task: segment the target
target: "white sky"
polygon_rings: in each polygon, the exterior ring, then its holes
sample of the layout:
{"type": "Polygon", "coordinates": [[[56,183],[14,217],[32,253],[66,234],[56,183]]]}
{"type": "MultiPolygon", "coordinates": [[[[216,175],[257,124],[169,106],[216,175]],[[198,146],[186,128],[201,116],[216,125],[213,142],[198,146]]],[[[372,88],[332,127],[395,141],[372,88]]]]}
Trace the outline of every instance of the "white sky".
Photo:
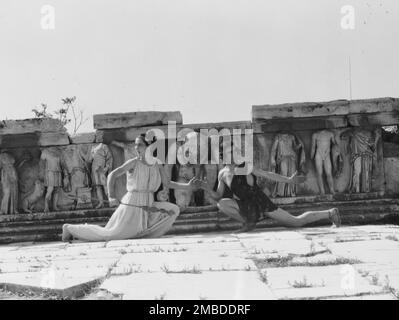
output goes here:
{"type": "Polygon", "coordinates": [[[399,0],[345,0],[150,0],[66,0],[60,1],[22,0],[0,0],[0,76],[1,120],[32,117],[31,109],[42,102],[47,103],[53,109],[60,105],[60,99],[69,96],[77,96],[77,103],[91,119],[81,131],[92,131],[92,114],[99,113],[156,110],[178,110],[182,112],[184,123],[190,123],[250,120],[251,106],[257,104],[329,100],[349,98],[348,69],[348,57],[351,56],[353,99],[399,95],[399,0]],[[55,30],[41,29],[41,7],[47,4],[55,7],[55,30]],[[341,7],[348,4],[355,7],[355,30],[341,29],[341,7]]]}

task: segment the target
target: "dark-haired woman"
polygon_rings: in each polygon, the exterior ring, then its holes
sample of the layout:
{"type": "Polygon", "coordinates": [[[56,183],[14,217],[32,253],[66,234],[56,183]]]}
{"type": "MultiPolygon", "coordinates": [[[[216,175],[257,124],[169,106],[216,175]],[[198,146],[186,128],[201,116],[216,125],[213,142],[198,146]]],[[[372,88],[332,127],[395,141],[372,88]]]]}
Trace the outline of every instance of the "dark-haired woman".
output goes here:
{"type": "Polygon", "coordinates": [[[257,223],[267,217],[277,221],[287,227],[301,227],[310,223],[322,220],[330,221],[338,228],[341,223],[339,212],[337,208],[333,208],[329,210],[317,211],[310,211],[298,216],[294,216],[275,205],[259,187],[256,181],[256,177],[262,177],[274,181],[286,183],[301,183],[305,181],[305,177],[294,175],[290,177],[286,177],[275,173],[265,171],[254,167],[251,173],[247,175],[237,174],[239,168],[234,164],[228,164],[219,173],[218,179],[219,183],[216,191],[209,187],[208,183],[201,182],[201,188],[208,192],[211,197],[218,201],[218,209],[235,220],[243,223],[243,228],[239,232],[249,231],[255,228],[257,223]]]}
{"type": "Polygon", "coordinates": [[[162,182],[165,193],[169,188],[178,189],[189,189],[191,190],[196,189],[194,179],[187,183],[178,183],[169,180],[160,161],[146,153],[147,148],[149,144],[142,135],[135,139],[135,146],[138,156],[125,162],[124,164],[110,173],[107,180],[107,184],[109,195],[110,206],[119,205],[104,228],[96,225],[82,224],[77,225],[67,224],[63,225],[63,230],[62,241],[68,241],[74,238],[87,241],[104,241],[124,239],[139,238],[159,237],[165,234],[169,230],[179,214],[179,208],[174,204],[167,202],[160,202],[154,201],[154,192],[156,192],[162,182]],[[116,199],[114,185],[116,178],[127,173],[127,192],[124,197],[120,201],[116,199]]]}

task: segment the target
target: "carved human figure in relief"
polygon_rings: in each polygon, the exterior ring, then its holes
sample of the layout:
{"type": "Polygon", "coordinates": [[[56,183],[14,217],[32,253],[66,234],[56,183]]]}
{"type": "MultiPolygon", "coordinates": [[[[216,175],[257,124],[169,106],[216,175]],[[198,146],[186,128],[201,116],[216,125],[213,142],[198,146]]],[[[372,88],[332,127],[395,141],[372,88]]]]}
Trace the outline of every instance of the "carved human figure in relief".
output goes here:
{"type": "Polygon", "coordinates": [[[65,165],[65,168],[69,178],[67,181],[69,182],[69,186],[64,186],[70,194],[75,198],[76,204],[80,201],[79,196],[80,196],[79,192],[84,188],[87,188],[89,185],[89,171],[87,163],[87,157],[82,152],[78,145],[71,145],[66,147],[65,151],[63,155],[63,161],[65,165]]]}
{"type": "MultiPolygon", "coordinates": [[[[177,174],[177,182],[182,183],[187,183],[196,176],[196,165],[187,164],[183,165],[179,164],[176,164],[177,174]]],[[[195,205],[193,197],[193,190],[184,190],[186,189],[180,190],[176,189],[174,192],[176,203],[182,211],[191,205],[195,205]]]]}
{"type": "MultiPolygon", "coordinates": [[[[44,167],[44,185],[46,189],[45,201],[44,206],[44,212],[57,211],[59,210],[58,206],[59,192],[63,185],[63,181],[62,177],[63,171],[63,165],[61,157],[58,149],[54,147],[47,148],[41,148],[41,155],[40,159],[42,164],[44,167]]],[[[67,173],[65,170],[65,178],[67,178],[67,173]]],[[[69,184],[66,180],[66,184],[69,184]]]]}
{"type": "MultiPolygon", "coordinates": [[[[312,137],[311,154],[311,159],[314,159],[316,168],[317,176],[317,180],[319,188],[321,194],[325,194],[324,182],[323,178],[323,174],[325,174],[330,193],[334,194],[335,192],[334,188],[333,171],[333,164],[331,160],[332,156],[332,147],[338,145],[333,132],[328,130],[323,130],[313,133],[312,137]]],[[[334,157],[336,156],[334,152],[334,157]]]]}
{"type": "Polygon", "coordinates": [[[21,208],[23,212],[28,213],[32,213],[38,200],[43,196],[45,189],[43,182],[40,180],[36,180],[34,184],[33,190],[31,192],[24,196],[21,202],[21,208]]]}
{"type": "Polygon", "coordinates": [[[130,159],[132,159],[137,156],[137,153],[135,149],[135,145],[134,142],[130,143],[121,142],[119,141],[112,141],[111,144],[122,149],[123,149],[124,155],[124,160],[125,162],[130,159]]]}
{"type": "Polygon", "coordinates": [[[18,214],[18,177],[17,172],[14,165],[15,164],[15,160],[13,156],[7,153],[0,153],[0,166],[1,176],[0,174],[2,189],[2,194],[3,194],[1,202],[0,211],[1,214],[18,214]]]}
{"type": "MultiPolygon", "coordinates": [[[[219,151],[218,148],[214,148],[211,143],[212,141],[210,136],[201,133],[189,130],[181,133],[181,136],[178,137],[177,162],[176,167],[178,171],[178,182],[187,182],[192,178],[202,179],[210,188],[214,188],[217,180],[218,172],[219,151]]],[[[193,191],[189,190],[175,190],[175,194],[176,202],[180,208],[185,208],[190,205],[198,205],[193,198],[194,198],[193,191]]],[[[207,193],[205,193],[203,199],[203,204],[207,205],[216,203],[212,197],[207,193]]],[[[217,139],[215,143],[219,143],[217,139]]]]}
{"type": "MultiPolygon", "coordinates": [[[[290,177],[297,171],[303,172],[305,163],[305,154],[303,142],[296,136],[290,133],[280,133],[275,136],[272,146],[270,162],[271,170],[272,171],[284,176],[290,177]]],[[[291,197],[296,196],[296,185],[281,182],[277,182],[272,197],[291,197]]]]}
{"type": "Polygon", "coordinates": [[[91,152],[91,158],[92,164],[91,168],[92,186],[96,189],[96,193],[98,202],[97,209],[104,207],[104,194],[106,197],[108,193],[107,186],[107,178],[108,174],[112,169],[113,164],[113,160],[112,155],[108,146],[102,143],[92,147],[91,152]]]}
{"type": "Polygon", "coordinates": [[[381,137],[381,129],[377,128],[374,132],[360,128],[356,128],[351,130],[346,131],[341,134],[344,138],[349,138],[349,150],[351,154],[351,179],[349,187],[349,192],[363,193],[372,191],[372,179],[373,165],[375,161],[377,148],[379,140],[381,137]]]}

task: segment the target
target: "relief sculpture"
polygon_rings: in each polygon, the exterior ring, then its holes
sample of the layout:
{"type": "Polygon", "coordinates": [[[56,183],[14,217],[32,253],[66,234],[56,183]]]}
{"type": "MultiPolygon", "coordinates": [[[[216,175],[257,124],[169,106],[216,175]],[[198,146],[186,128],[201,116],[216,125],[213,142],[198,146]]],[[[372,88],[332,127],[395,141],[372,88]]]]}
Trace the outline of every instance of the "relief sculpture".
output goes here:
{"type": "Polygon", "coordinates": [[[334,132],[327,130],[324,130],[316,132],[312,135],[311,159],[314,159],[316,170],[317,177],[317,181],[320,193],[324,195],[326,193],[325,190],[323,176],[324,174],[326,176],[327,184],[329,188],[329,193],[334,194],[335,192],[334,186],[333,171],[337,176],[341,170],[336,167],[341,167],[341,162],[342,156],[340,155],[338,143],[337,143],[334,132]]]}
{"type": "Polygon", "coordinates": [[[86,156],[82,153],[81,148],[77,145],[71,145],[66,148],[63,157],[63,161],[68,177],[65,181],[69,181],[69,185],[64,186],[70,197],[74,200],[75,204],[75,209],[91,207],[91,191],[89,177],[90,170],[89,169],[86,156]]]}
{"type": "Polygon", "coordinates": [[[378,143],[381,137],[381,129],[376,129],[374,132],[372,131],[360,128],[355,128],[344,132],[341,134],[342,138],[349,140],[348,149],[351,155],[351,178],[348,191],[358,193],[372,192],[372,181],[373,167],[377,159],[377,149],[378,143]]]}
{"type": "Polygon", "coordinates": [[[112,169],[113,164],[113,160],[112,155],[108,146],[102,143],[93,146],[91,150],[91,174],[92,186],[96,192],[98,204],[97,203],[96,209],[101,208],[105,206],[104,195],[106,198],[108,193],[107,188],[107,177],[109,173],[112,169]]]}
{"type": "Polygon", "coordinates": [[[58,202],[60,190],[64,184],[69,185],[67,173],[62,161],[59,150],[54,147],[48,148],[41,148],[41,155],[40,159],[44,168],[44,185],[46,189],[44,212],[57,211],[59,210],[58,206],[58,202]],[[63,178],[63,170],[65,170],[64,179],[63,178]]]}
{"type": "MultiPolygon", "coordinates": [[[[296,135],[289,133],[278,133],[275,137],[272,145],[270,159],[271,171],[272,171],[284,176],[291,176],[296,172],[305,172],[305,151],[303,142],[296,135]]],[[[296,185],[278,182],[277,181],[272,197],[296,197],[296,185]]]]}
{"type": "Polygon", "coordinates": [[[17,172],[15,168],[15,160],[13,156],[4,152],[0,154],[0,168],[1,174],[0,174],[2,189],[2,197],[0,209],[1,214],[18,214],[18,177],[17,172]]]}

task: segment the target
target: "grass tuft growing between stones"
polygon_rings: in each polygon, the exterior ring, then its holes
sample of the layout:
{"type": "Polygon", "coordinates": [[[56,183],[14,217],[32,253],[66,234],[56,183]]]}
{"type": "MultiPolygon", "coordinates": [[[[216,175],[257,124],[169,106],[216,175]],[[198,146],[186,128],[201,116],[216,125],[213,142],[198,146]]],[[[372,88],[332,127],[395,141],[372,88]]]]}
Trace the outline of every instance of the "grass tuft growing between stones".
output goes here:
{"type": "Polygon", "coordinates": [[[168,269],[170,268],[166,265],[163,265],[160,269],[166,273],[184,273],[197,274],[201,274],[202,272],[197,265],[196,267],[195,265],[190,268],[188,267],[183,268],[185,269],[175,271],[168,269]]]}
{"type": "Polygon", "coordinates": [[[289,280],[288,284],[293,287],[296,288],[309,288],[314,286],[308,282],[306,277],[304,275],[303,279],[298,281],[296,279],[292,284],[289,280]]]}
{"type": "Polygon", "coordinates": [[[267,271],[265,270],[259,270],[259,272],[260,280],[266,284],[268,284],[268,280],[267,271]]]}
{"type": "Polygon", "coordinates": [[[309,283],[305,275],[303,278],[304,279],[297,281],[296,279],[292,284],[289,280],[288,284],[292,287],[295,288],[303,288],[320,287],[325,287],[325,283],[323,279],[320,285],[316,284],[309,283]]]}
{"type": "Polygon", "coordinates": [[[311,267],[316,266],[314,267],[334,265],[353,264],[358,264],[362,262],[357,259],[341,257],[337,257],[333,260],[323,261],[310,261],[305,259],[304,261],[294,261],[294,257],[301,257],[306,258],[310,256],[286,255],[288,256],[283,256],[260,258],[252,258],[257,267],[261,269],[266,268],[277,268],[288,267],[307,266],[311,267]]]}

